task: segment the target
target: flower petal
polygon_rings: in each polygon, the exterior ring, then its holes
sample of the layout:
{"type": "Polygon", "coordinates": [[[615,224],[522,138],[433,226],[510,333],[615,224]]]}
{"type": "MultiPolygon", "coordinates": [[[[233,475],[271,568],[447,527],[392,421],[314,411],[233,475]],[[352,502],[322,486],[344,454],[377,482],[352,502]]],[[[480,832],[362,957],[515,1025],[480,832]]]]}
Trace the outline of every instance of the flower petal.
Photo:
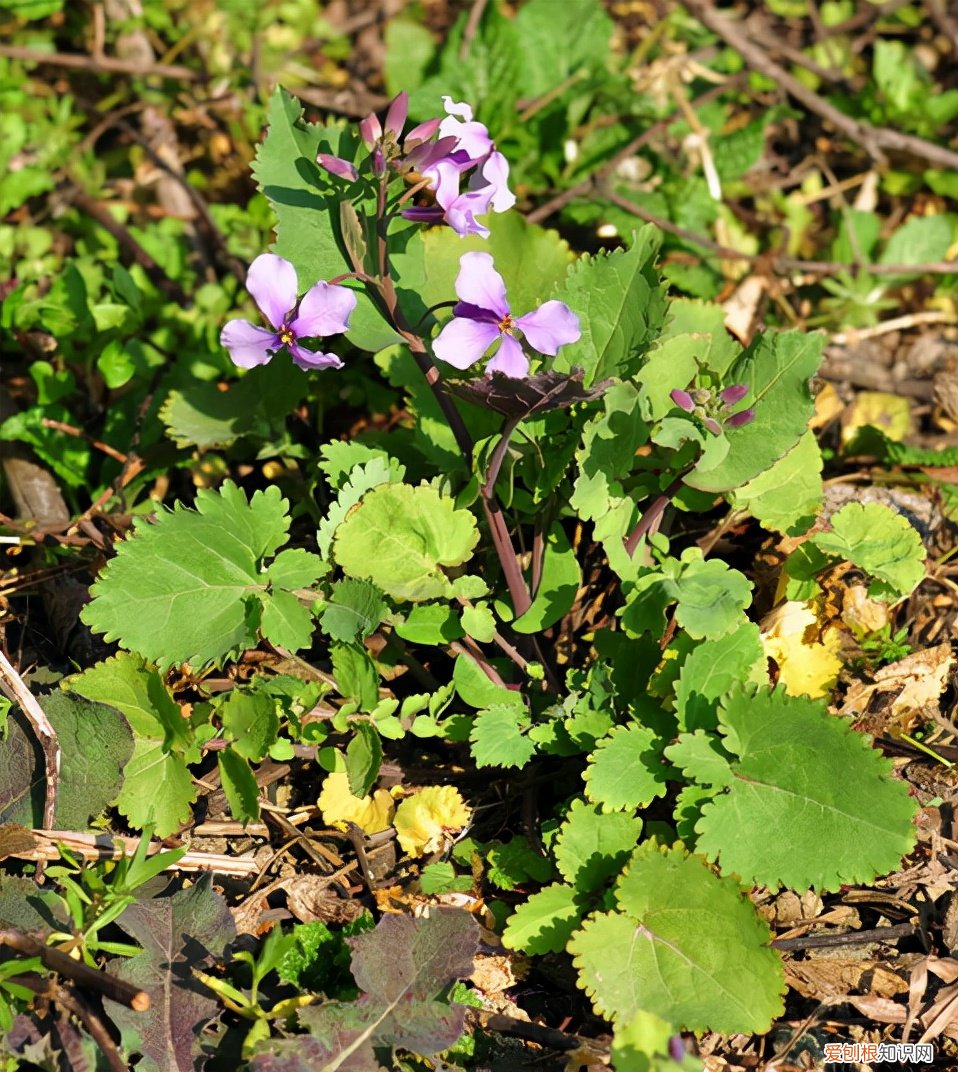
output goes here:
{"type": "Polygon", "coordinates": [[[354,165],[350,162],[338,157],[323,153],[319,153],[316,158],[319,165],[330,173],[348,181],[353,182],[358,179],[358,172],[354,165]]]}
{"type": "Polygon", "coordinates": [[[438,130],[441,123],[441,119],[435,118],[426,121],[416,126],[408,132],[404,140],[404,145],[410,148],[414,148],[418,143],[425,142],[432,138],[438,130]]]}
{"type": "Polygon", "coordinates": [[[255,259],[250,266],[247,277],[247,288],[258,306],[270,324],[277,329],[281,328],[288,313],[294,308],[297,298],[297,277],[295,269],[289,261],[275,254],[262,254],[255,259]]]}
{"type": "Polygon", "coordinates": [[[343,362],[335,354],[309,351],[297,343],[293,343],[289,348],[293,360],[296,365],[304,370],[334,368],[343,368],[343,362]]]}
{"type": "Polygon", "coordinates": [[[484,238],[489,238],[490,230],[475,219],[474,211],[469,202],[464,196],[456,200],[447,210],[444,215],[445,222],[461,237],[474,235],[484,238]]]}
{"type": "Polygon", "coordinates": [[[473,120],[473,113],[470,104],[463,102],[453,102],[452,97],[445,94],[442,98],[443,104],[447,115],[461,118],[468,122],[473,120]]]}
{"type": "Polygon", "coordinates": [[[235,319],[224,324],[219,341],[227,349],[234,364],[242,368],[250,368],[268,363],[275,352],[282,348],[282,344],[274,331],[256,326],[245,320],[235,319]]]}
{"type": "Polygon", "coordinates": [[[359,124],[360,133],[366,146],[371,148],[382,139],[383,131],[378,116],[374,113],[372,113],[364,119],[359,124]]]}
{"type": "Polygon", "coordinates": [[[301,302],[297,317],[289,326],[297,337],[308,336],[324,337],[348,331],[348,318],[357,305],[356,295],[348,288],[319,281],[306,293],[301,302]]]}
{"type": "Polygon", "coordinates": [[[490,254],[483,252],[469,252],[460,257],[460,270],[455,283],[456,294],[461,301],[495,313],[502,320],[510,311],[506,295],[505,285],[499,273],[495,270],[493,258],[490,254]]]}
{"type": "Polygon", "coordinates": [[[497,212],[505,212],[516,204],[516,197],[508,188],[509,165],[504,155],[497,151],[493,151],[483,165],[481,171],[482,178],[492,189],[492,194],[490,200],[492,209],[497,212]]]}
{"type": "Polygon", "coordinates": [[[443,328],[433,343],[433,351],[438,358],[459,369],[466,369],[479,360],[500,333],[496,324],[477,321],[467,318],[454,317],[443,328]]]}
{"type": "Polygon", "coordinates": [[[509,377],[519,379],[528,375],[530,363],[517,340],[509,335],[503,335],[502,344],[495,355],[487,364],[485,373],[499,372],[509,377]]]}
{"type": "Polygon", "coordinates": [[[518,318],[516,322],[530,344],[536,351],[551,356],[555,356],[560,346],[579,341],[581,334],[578,317],[562,301],[552,300],[545,303],[533,312],[518,318]]]}
{"type": "Polygon", "coordinates": [[[384,126],[385,131],[393,134],[397,140],[401,137],[408,115],[409,105],[409,94],[403,90],[394,98],[388,109],[384,126]]]}

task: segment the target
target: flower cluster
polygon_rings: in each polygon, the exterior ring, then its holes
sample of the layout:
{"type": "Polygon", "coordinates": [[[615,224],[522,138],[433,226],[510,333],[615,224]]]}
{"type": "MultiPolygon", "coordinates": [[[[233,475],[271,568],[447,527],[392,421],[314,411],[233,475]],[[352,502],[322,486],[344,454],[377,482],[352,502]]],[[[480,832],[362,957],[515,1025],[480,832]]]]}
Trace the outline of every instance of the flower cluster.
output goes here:
{"type": "MultiPolygon", "coordinates": [[[[360,131],[369,153],[373,175],[382,176],[390,169],[398,172],[414,185],[422,184],[429,203],[402,209],[403,218],[428,223],[447,223],[461,236],[476,235],[487,238],[490,231],[475,218],[491,211],[504,212],[514,205],[516,199],[508,188],[509,165],[483,124],[474,120],[471,107],[446,95],[443,99],[447,116],[443,119],[432,119],[403,134],[408,114],[408,95],[402,92],[391,103],[383,125],[374,113],[361,122],[360,131]]],[[[352,162],[327,154],[319,154],[316,161],[328,172],[350,182],[358,181],[359,173],[352,162]]]]}
{"type": "Polygon", "coordinates": [[[299,342],[305,338],[322,338],[348,331],[348,320],[357,303],[356,296],[347,288],[320,281],[310,288],[297,305],[298,283],[295,268],[290,262],[275,254],[262,254],[253,261],[247,274],[247,287],[271,328],[260,328],[243,319],[230,320],[223,328],[220,342],[229,352],[234,364],[242,368],[250,368],[268,363],[276,352],[287,349],[296,365],[304,369],[342,368],[342,361],[332,353],[313,352],[299,342]]]}
{"type": "Polygon", "coordinates": [[[755,415],[754,409],[749,408],[733,413],[732,409],[745,398],[749,390],[748,386],[744,384],[730,385],[717,394],[705,388],[694,388],[690,391],[677,389],[670,392],[671,399],[681,409],[700,418],[707,429],[713,434],[717,436],[722,434],[723,426],[733,428],[740,427],[752,421],[755,415]]]}

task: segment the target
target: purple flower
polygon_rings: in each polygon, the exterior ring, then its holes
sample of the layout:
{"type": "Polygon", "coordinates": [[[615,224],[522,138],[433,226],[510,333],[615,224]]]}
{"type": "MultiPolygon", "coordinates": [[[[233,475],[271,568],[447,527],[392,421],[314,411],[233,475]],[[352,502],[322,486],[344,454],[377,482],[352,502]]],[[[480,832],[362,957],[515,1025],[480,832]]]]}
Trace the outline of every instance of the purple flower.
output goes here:
{"type": "Polygon", "coordinates": [[[749,423],[755,416],[754,410],[750,408],[730,415],[730,410],[748,394],[749,388],[744,384],[735,384],[724,389],[716,395],[711,390],[703,388],[694,388],[690,391],[675,389],[670,392],[670,397],[675,405],[681,409],[700,418],[707,429],[716,436],[721,435],[723,426],[734,428],[741,427],[749,423]]]}
{"type": "Polygon", "coordinates": [[[455,288],[459,301],[453,311],[453,319],[444,326],[433,345],[436,356],[457,368],[464,370],[479,360],[494,343],[499,342],[498,348],[486,367],[486,373],[499,372],[513,378],[521,378],[528,374],[529,361],[515,335],[516,329],[520,330],[531,347],[539,353],[555,356],[560,346],[577,341],[581,335],[578,318],[562,301],[550,300],[533,312],[513,319],[506,296],[504,281],[494,267],[492,256],[486,253],[472,252],[462,255],[455,288]]]}
{"type": "Polygon", "coordinates": [[[680,408],[689,413],[694,412],[695,407],[695,403],[691,396],[686,390],[675,389],[670,392],[670,396],[673,402],[680,408]]]}
{"type": "Polygon", "coordinates": [[[230,320],[223,328],[220,341],[229,350],[232,361],[241,368],[250,368],[268,363],[277,351],[288,349],[294,362],[303,369],[340,368],[343,362],[334,354],[309,351],[298,343],[303,337],[324,337],[348,331],[348,320],[357,303],[356,297],[349,289],[319,280],[297,304],[298,281],[294,265],[278,255],[262,254],[253,261],[247,274],[247,287],[272,329],[265,329],[241,319],[230,320]]]}

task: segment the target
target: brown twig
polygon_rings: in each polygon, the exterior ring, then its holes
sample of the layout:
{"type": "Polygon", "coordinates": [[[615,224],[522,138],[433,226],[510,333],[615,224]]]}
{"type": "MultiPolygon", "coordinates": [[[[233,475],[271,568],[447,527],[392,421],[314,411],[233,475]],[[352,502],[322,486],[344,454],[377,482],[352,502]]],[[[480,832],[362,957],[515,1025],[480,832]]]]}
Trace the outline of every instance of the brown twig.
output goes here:
{"type": "MultiPolygon", "coordinates": [[[[27,687],[2,650],[0,650],[0,688],[8,698],[17,703],[33,729],[44,755],[45,773],[44,803],[42,827],[45,831],[53,828],[60,771],[61,753],[57,734],[40,704],[27,687]]],[[[37,881],[42,878],[43,862],[37,863],[37,881]]]]}
{"type": "Polygon", "coordinates": [[[76,438],[84,439],[95,449],[124,465],[129,461],[128,456],[117,450],[104,442],[97,440],[81,429],[63,422],[47,418],[42,418],[41,423],[43,427],[61,432],[76,438]]]}
{"type": "Polygon", "coordinates": [[[742,56],[748,66],[769,78],[781,89],[866,151],[874,161],[886,163],[885,150],[908,153],[935,166],[958,171],[958,152],[911,135],[887,128],[877,127],[844,113],[792,75],[770,57],[764,49],[749,38],[739,22],[716,9],[708,0],[682,0],[688,11],[742,56]]]}
{"type": "Polygon", "coordinates": [[[477,32],[485,10],[488,4],[488,0],[473,0],[472,5],[460,44],[459,53],[459,62],[465,62],[468,57],[472,42],[477,32]]]}
{"type": "Polygon", "coordinates": [[[0,945],[10,948],[25,956],[38,958],[49,970],[105,997],[138,1012],[148,1011],[151,1003],[149,994],[138,987],[104,972],[90,967],[55,948],[46,945],[35,937],[13,929],[2,929],[0,933],[0,945]]]}
{"type": "Polygon", "coordinates": [[[145,77],[154,76],[185,81],[205,81],[205,74],[184,66],[156,63],[145,65],[140,62],[113,58],[105,56],[94,56],[83,54],[52,52],[17,46],[0,45],[0,57],[34,63],[92,71],[102,73],[116,73],[136,75],[145,77]]]}
{"type": "Polygon", "coordinates": [[[917,932],[914,923],[903,923],[873,929],[845,932],[840,934],[808,935],[791,939],[776,939],[770,943],[773,948],[783,951],[801,950],[815,948],[823,948],[895,939],[910,936],[917,932]]]}

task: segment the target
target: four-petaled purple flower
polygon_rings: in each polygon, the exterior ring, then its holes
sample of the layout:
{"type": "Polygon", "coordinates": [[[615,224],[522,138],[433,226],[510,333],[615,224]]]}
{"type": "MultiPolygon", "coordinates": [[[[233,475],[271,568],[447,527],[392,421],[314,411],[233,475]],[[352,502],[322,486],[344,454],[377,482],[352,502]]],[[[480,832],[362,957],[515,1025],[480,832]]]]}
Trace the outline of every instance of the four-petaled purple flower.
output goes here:
{"type": "Polygon", "coordinates": [[[499,372],[513,378],[522,378],[529,372],[529,361],[514,333],[519,329],[533,350],[554,357],[560,346],[576,342],[581,335],[577,316],[561,301],[549,300],[533,312],[513,318],[507,301],[504,282],[494,267],[492,256],[487,253],[472,252],[462,255],[455,287],[459,301],[453,311],[453,318],[444,327],[432,345],[436,356],[457,368],[464,370],[479,360],[495,342],[499,342],[498,348],[486,367],[486,373],[499,372]]]}
{"type": "Polygon", "coordinates": [[[298,366],[304,369],[342,368],[342,361],[332,353],[313,352],[300,345],[299,339],[339,334],[348,330],[348,320],[357,303],[356,296],[347,288],[321,281],[310,288],[297,305],[298,283],[295,268],[290,262],[275,254],[262,254],[253,261],[247,274],[247,287],[271,327],[266,329],[240,319],[230,320],[221,332],[221,344],[228,349],[233,363],[242,368],[250,368],[268,363],[277,351],[287,349],[298,366]]]}

